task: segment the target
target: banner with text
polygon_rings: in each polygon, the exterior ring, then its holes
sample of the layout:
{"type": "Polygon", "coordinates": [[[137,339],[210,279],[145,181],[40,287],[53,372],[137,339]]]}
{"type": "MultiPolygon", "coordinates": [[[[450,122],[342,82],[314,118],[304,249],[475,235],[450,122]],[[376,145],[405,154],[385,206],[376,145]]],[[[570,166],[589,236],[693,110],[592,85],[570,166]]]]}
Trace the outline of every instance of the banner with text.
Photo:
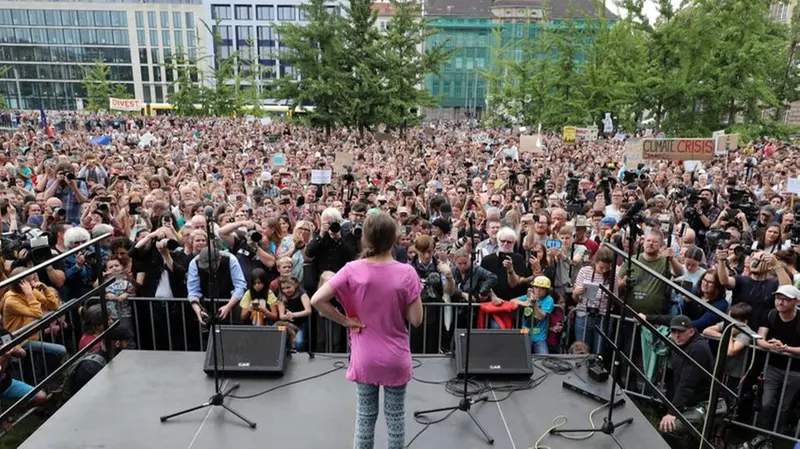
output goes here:
{"type": "Polygon", "coordinates": [[[640,162],[642,162],[642,139],[631,139],[626,142],[625,151],[623,158],[623,163],[628,170],[636,170],[640,162]]]}
{"type": "Polygon", "coordinates": [[[642,154],[644,160],[710,160],[714,158],[714,138],[676,138],[674,139],[644,139],[642,143],[642,154]]]}
{"type": "Polygon", "coordinates": [[[572,142],[576,141],[577,127],[573,126],[565,126],[563,129],[563,135],[562,137],[564,142],[572,142]]]}
{"type": "Polygon", "coordinates": [[[129,99],[109,98],[109,110],[128,111],[141,111],[142,105],[140,100],[134,99],[129,99]]]}

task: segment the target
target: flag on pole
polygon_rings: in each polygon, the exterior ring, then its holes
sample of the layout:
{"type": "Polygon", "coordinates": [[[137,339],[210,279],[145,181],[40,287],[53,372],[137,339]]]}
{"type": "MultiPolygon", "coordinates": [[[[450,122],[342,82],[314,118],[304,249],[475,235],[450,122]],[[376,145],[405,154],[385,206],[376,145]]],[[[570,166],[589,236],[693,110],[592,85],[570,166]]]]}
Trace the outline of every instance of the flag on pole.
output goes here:
{"type": "Polygon", "coordinates": [[[46,130],[47,128],[47,121],[46,114],[44,108],[43,103],[40,103],[40,125],[41,129],[46,130]]]}

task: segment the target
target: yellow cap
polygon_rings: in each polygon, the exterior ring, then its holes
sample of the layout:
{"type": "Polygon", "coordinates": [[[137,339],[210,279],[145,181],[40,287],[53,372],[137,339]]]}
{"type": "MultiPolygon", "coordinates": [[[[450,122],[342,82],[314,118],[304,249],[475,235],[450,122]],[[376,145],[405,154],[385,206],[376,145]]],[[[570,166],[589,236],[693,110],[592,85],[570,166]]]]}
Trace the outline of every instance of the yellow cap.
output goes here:
{"type": "Polygon", "coordinates": [[[538,276],[534,279],[533,286],[534,287],[538,287],[548,289],[552,288],[551,287],[551,283],[550,279],[545,276],[538,276]]]}

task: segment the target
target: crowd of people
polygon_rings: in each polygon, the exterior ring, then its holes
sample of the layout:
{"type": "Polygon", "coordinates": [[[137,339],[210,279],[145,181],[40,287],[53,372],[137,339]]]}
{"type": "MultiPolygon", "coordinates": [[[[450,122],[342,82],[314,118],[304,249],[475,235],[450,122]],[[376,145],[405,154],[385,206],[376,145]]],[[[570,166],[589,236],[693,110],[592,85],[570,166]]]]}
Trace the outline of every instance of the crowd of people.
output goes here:
{"type": "MultiPolygon", "coordinates": [[[[111,318],[122,322],[114,341],[132,348],[200,350],[200,340],[180,336],[199,332],[212,315],[244,325],[285,325],[291,329],[293,349],[347,351],[347,327],[336,325],[331,333],[314,331],[319,318],[309,298],[362,252],[362,230],[366,216],[386,214],[396,223],[398,237],[392,248],[393,259],[411,266],[421,282],[422,303],[451,303],[453,307],[426,308],[421,327],[410,332],[412,352],[448,353],[456,327],[528,328],[534,353],[604,352],[604,342],[597,330],[609,301],[599,285],[629,296],[631,306],[646,320],[667,329],[675,342],[697,354],[711,353],[709,339],[722,331],[719,318],[635,265],[629,274],[603,242],[608,241],[765,337],[756,344],[773,352],[766,369],[758,425],[766,430],[785,425],[800,386],[800,363],[790,363],[780,414],[776,411],[789,358],[800,354],[798,254],[800,243],[794,187],[800,171],[800,154],[789,143],[764,138],[702,164],[648,160],[633,167],[624,160],[626,141],[608,136],[595,141],[564,142],[558,134],[544,135],[544,153],[522,151],[518,129],[479,130],[462,123],[436,123],[395,133],[362,134],[342,129],[325,132],[283,123],[235,118],[136,117],[48,113],[52,125],[41,129],[38,113],[15,115],[14,128],[0,135],[0,217],[3,233],[0,281],[32,266],[42,254],[36,238],[47,237],[44,260],[107,233],[99,254],[90,249],[71,255],[1,292],[2,328],[11,333],[113,277],[105,292],[111,318]],[[630,248],[626,228],[618,225],[639,200],[643,232],[630,248]],[[135,298],[182,298],[187,301],[155,301],[137,311],[135,298]],[[479,304],[471,324],[465,303],[471,296],[479,304]],[[213,296],[224,298],[214,311],[201,300],[213,296]],[[208,291],[209,270],[216,270],[215,292],[208,291]],[[185,319],[186,303],[197,319],[185,319]]],[[[73,327],[62,321],[6,357],[24,357],[24,351],[39,352],[53,362],[88,343],[98,328],[94,305],[85,306],[73,327]],[[74,336],[75,345],[55,337],[58,333],[74,336]]],[[[675,366],[670,393],[680,408],[695,409],[707,399],[708,382],[675,366]]],[[[632,340],[638,360],[655,373],[654,355],[637,337],[632,340]]],[[[751,340],[740,333],[727,352],[739,362],[751,340]]],[[[660,427],[666,433],[681,433],[673,415],[665,415],[660,427]]],[[[730,385],[737,385],[745,370],[731,364],[730,385]]],[[[748,445],[766,448],[772,442],[760,436],[748,445]]],[[[13,397],[23,391],[14,384],[2,396],[13,397]]]]}

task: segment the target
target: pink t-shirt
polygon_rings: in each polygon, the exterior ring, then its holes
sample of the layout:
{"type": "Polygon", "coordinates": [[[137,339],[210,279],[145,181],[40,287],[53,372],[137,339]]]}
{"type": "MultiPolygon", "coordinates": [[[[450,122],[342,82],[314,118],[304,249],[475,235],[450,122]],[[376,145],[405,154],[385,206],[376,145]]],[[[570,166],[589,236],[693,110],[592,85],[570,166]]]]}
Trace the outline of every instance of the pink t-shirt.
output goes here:
{"type": "Polygon", "coordinates": [[[330,280],[329,284],[348,315],[358,317],[365,326],[358,334],[350,332],[351,355],[346,377],[350,381],[383,386],[400,386],[409,382],[412,375],[412,365],[408,331],[405,319],[405,308],[419,297],[422,287],[418,276],[411,266],[397,262],[385,263],[375,263],[362,259],[349,263],[330,280]]]}

